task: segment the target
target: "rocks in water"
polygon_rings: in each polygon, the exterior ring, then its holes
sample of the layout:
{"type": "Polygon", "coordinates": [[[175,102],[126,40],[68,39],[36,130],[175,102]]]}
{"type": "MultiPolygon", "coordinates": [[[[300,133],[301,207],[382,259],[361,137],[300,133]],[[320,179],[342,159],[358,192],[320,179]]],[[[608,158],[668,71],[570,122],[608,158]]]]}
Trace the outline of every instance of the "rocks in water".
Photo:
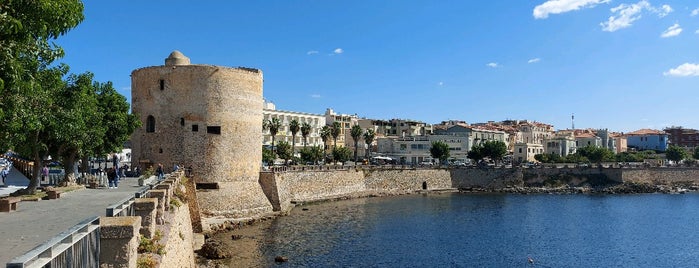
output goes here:
{"type": "Polygon", "coordinates": [[[276,256],[275,258],[275,262],[288,262],[288,258],[284,256],[276,256]]]}
{"type": "Polygon", "coordinates": [[[223,243],[214,239],[209,239],[211,240],[206,241],[202,247],[199,251],[200,255],[208,259],[222,259],[230,257],[230,252],[226,251],[225,247],[223,243]]]}

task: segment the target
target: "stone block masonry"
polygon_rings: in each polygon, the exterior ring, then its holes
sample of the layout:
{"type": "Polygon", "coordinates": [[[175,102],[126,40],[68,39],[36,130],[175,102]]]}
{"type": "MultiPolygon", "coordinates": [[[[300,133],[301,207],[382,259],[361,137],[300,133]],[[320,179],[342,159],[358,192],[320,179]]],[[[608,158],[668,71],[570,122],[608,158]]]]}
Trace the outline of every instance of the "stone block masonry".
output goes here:
{"type": "Polygon", "coordinates": [[[262,140],[263,76],[261,70],[250,68],[234,68],[211,65],[191,64],[189,59],[178,51],[173,51],[165,60],[165,65],[140,68],[132,72],[132,111],[140,116],[143,126],[132,134],[132,158],[143,170],[161,163],[168,173],[176,163],[189,172],[197,185],[208,185],[210,189],[197,193],[198,205],[204,229],[208,229],[207,222],[214,222],[232,217],[245,217],[273,211],[258,182],[262,157],[261,148],[262,140]]]}

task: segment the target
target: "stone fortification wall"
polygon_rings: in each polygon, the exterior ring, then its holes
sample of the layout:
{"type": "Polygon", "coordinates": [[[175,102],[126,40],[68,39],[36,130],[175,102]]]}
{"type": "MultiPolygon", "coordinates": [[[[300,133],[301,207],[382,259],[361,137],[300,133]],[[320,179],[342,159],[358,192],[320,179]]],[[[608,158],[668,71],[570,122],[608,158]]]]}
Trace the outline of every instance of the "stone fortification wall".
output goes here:
{"type": "Polygon", "coordinates": [[[132,160],[143,168],[160,163],[165,167],[165,172],[169,172],[176,163],[189,169],[197,184],[207,184],[209,189],[197,193],[200,211],[204,224],[214,221],[250,216],[272,211],[272,207],[262,191],[258,182],[261,159],[262,129],[262,94],[263,78],[261,70],[247,68],[233,68],[209,65],[191,65],[186,57],[176,50],[167,58],[164,66],[146,67],[132,71],[132,107],[134,114],[138,114],[143,126],[132,135],[132,160]]]}
{"type": "Polygon", "coordinates": [[[452,188],[452,184],[449,171],[445,169],[397,169],[395,170],[368,170],[364,172],[366,175],[365,179],[366,189],[377,193],[386,194],[397,194],[417,191],[422,190],[424,185],[427,190],[452,188]]]}
{"type": "Polygon", "coordinates": [[[454,169],[450,171],[450,175],[452,183],[451,187],[460,189],[475,188],[483,188],[487,189],[500,188],[507,186],[522,186],[523,181],[521,170],[517,169],[454,169]]]}
{"type": "Polygon", "coordinates": [[[524,186],[533,186],[537,187],[548,186],[559,186],[566,184],[570,186],[603,185],[617,183],[621,182],[620,169],[579,168],[531,168],[529,169],[520,169],[523,176],[524,186]]]}
{"type": "Polygon", "coordinates": [[[190,212],[188,206],[184,205],[180,207],[172,207],[170,212],[172,215],[168,222],[168,227],[169,231],[164,241],[166,254],[161,260],[160,267],[194,267],[195,263],[195,258],[193,248],[193,235],[194,235],[190,218],[190,212]]]}
{"type": "Polygon", "coordinates": [[[278,174],[276,179],[280,195],[280,201],[288,200],[291,202],[307,202],[337,198],[363,192],[366,190],[363,173],[354,169],[348,169],[344,170],[302,172],[287,172],[278,174]]]}
{"type": "Polygon", "coordinates": [[[648,183],[659,184],[686,183],[699,183],[699,169],[695,168],[649,168],[647,169],[624,169],[623,171],[622,178],[624,182],[648,183]]]}

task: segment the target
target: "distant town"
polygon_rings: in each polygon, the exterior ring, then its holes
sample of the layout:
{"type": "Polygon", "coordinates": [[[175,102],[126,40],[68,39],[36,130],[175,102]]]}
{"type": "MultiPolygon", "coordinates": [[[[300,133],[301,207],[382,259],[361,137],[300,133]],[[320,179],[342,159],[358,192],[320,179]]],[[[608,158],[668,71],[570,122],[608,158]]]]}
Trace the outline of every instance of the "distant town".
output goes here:
{"type": "MultiPolygon", "coordinates": [[[[324,143],[320,133],[323,127],[339,121],[341,130],[336,142],[336,146],[342,146],[354,149],[354,140],[350,135],[351,126],[359,125],[363,130],[372,129],[377,137],[368,145],[361,139],[356,153],[361,156],[381,157],[385,159],[391,159],[398,163],[409,165],[434,162],[430,152],[432,142],[442,142],[448,144],[450,156],[449,161],[453,163],[471,163],[467,156],[470,149],[475,145],[489,141],[501,141],[507,145],[507,161],[513,165],[537,162],[535,155],[546,154],[564,157],[576,153],[578,149],[588,146],[607,149],[616,154],[627,152],[653,151],[663,154],[671,144],[689,150],[699,145],[699,131],[676,126],[661,130],[649,129],[640,129],[629,133],[617,132],[606,129],[575,129],[574,118],[572,114],[570,128],[556,130],[553,125],[524,119],[470,123],[458,120],[449,120],[436,124],[430,124],[419,121],[406,119],[372,119],[360,117],[356,114],[340,114],[329,108],[322,114],[277,110],[273,102],[265,101],[263,111],[264,121],[275,118],[281,122],[281,127],[275,136],[275,140],[295,144],[295,151],[304,146],[320,146],[328,150],[335,145],[334,141],[324,143]],[[299,134],[293,135],[289,128],[289,124],[292,120],[310,125],[312,129],[305,139],[299,134]]],[[[272,146],[272,137],[267,129],[263,131],[263,146],[272,146]]]]}

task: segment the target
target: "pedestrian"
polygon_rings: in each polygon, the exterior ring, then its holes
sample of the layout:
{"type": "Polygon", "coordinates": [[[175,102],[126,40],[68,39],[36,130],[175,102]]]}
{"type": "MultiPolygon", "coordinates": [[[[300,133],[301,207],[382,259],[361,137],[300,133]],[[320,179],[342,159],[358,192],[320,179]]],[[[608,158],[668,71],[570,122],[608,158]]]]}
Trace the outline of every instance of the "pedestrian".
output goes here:
{"type": "Polygon", "coordinates": [[[45,165],[42,169],[42,182],[46,180],[47,179],[49,174],[49,170],[47,166],[45,165]]]}
{"type": "Polygon", "coordinates": [[[117,153],[114,153],[112,159],[113,169],[115,169],[116,177],[117,181],[119,178],[119,157],[117,153]]]}
{"type": "Polygon", "coordinates": [[[9,174],[9,173],[11,166],[8,165],[1,171],[2,179],[3,186],[7,186],[6,181],[6,179],[9,174]]]}
{"type": "Polygon", "coordinates": [[[117,171],[113,168],[109,168],[107,171],[107,176],[109,184],[108,185],[109,189],[117,188],[118,186],[118,178],[116,172],[117,171]]]}
{"type": "Polygon", "coordinates": [[[163,180],[164,174],[163,167],[161,163],[159,163],[157,169],[156,168],[156,173],[158,177],[158,180],[161,181],[163,180]]]}

